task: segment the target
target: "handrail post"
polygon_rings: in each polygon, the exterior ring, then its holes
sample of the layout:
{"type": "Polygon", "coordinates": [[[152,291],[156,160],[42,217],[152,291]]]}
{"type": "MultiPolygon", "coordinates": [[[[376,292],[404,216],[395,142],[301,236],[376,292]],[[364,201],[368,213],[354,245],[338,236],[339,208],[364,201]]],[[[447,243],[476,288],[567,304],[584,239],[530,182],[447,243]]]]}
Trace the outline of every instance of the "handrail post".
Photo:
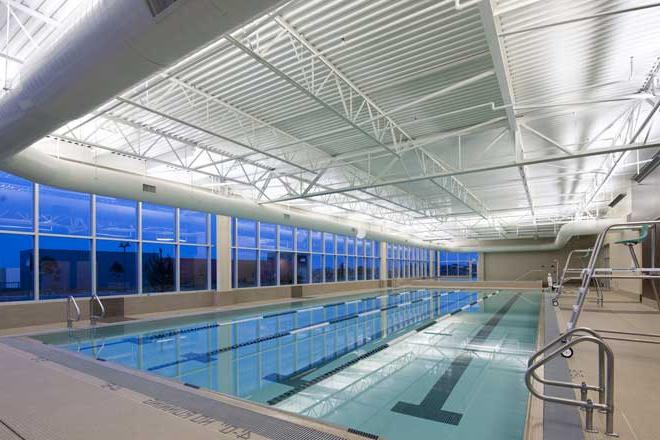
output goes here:
{"type": "Polygon", "coordinates": [[[106,313],[105,307],[97,294],[93,293],[90,299],[90,325],[95,326],[98,319],[102,319],[105,317],[106,313]],[[99,316],[94,313],[94,302],[96,302],[99,306],[101,313],[99,316]]]}
{"type": "Polygon", "coordinates": [[[81,314],[80,309],[77,302],[73,296],[67,296],[66,307],[67,328],[72,329],[73,327],[73,321],[80,321],[81,314]],[[76,312],[76,316],[75,320],[71,316],[71,304],[73,304],[76,312]]]}

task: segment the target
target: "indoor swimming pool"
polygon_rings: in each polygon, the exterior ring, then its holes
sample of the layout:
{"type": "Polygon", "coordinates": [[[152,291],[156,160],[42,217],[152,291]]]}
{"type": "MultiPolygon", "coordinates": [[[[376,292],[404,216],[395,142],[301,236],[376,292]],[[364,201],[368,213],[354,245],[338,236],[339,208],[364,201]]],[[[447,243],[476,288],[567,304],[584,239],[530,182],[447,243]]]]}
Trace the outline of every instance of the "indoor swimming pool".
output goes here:
{"type": "Polygon", "coordinates": [[[195,387],[205,388],[392,440],[415,438],[464,438],[523,439],[527,407],[527,391],[524,384],[526,361],[535,348],[541,295],[537,292],[477,292],[422,289],[385,291],[357,296],[298,302],[283,305],[106,326],[37,337],[42,341],[103,360],[174,379],[195,387]]]}

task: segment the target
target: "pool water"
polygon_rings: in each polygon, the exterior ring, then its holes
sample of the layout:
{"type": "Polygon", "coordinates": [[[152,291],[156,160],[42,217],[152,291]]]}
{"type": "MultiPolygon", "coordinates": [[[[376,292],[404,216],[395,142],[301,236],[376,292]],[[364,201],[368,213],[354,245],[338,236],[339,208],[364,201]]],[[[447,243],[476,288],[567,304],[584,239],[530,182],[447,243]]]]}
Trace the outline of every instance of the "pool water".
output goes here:
{"type": "Polygon", "coordinates": [[[524,384],[526,361],[535,348],[541,294],[535,292],[484,294],[475,292],[414,289],[374,293],[350,298],[300,303],[229,313],[212,314],[99,328],[91,332],[77,332],[44,340],[90,356],[264,404],[393,440],[416,438],[464,439],[468,438],[523,439],[528,394],[524,384]]]}

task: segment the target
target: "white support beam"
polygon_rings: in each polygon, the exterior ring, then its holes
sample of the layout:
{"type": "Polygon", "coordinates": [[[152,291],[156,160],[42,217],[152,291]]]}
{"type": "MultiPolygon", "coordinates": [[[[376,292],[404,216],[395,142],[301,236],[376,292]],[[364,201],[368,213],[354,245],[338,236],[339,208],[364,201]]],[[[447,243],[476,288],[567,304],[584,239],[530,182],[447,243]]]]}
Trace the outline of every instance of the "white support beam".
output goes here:
{"type": "Polygon", "coordinates": [[[34,18],[44,22],[52,26],[57,27],[61,26],[60,22],[36,10],[29,7],[18,1],[14,0],[0,0],[0,2],[5,4],[34,18]]]}

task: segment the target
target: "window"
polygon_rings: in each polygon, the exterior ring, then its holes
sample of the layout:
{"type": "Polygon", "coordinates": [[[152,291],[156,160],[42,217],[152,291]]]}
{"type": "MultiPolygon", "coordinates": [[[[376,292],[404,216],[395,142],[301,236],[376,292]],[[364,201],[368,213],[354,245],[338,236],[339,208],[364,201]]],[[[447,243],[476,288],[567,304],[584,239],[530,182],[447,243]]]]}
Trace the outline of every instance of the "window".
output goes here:
{"type": "Polygon", "coordinates": [[[0,229],[10,231],[17,231],[32,232],[34,215],[33,208],[33,199],[34,185],[29,181],[4,172],[0,172],[0,229]]]}
{"type": "Polygon", "coordinates": [[[312,245],[312,252],[322,252],[323,248],[323,242],[322,233],[317,231],[312,231],[311,233],[312,245]]]}
{"type": "Polygon", "coordinates": [[[294,254],[291,252],[280,252],[280,285],[286,285],[293,284],[294,276],[294,254]]]}
{"type": "Polygon", "coordinates": [[[336,259],[337,273],[337,282],[346,281],[346,256],[342,255],[337,255],[336,259]]]}
{"type": "Polygon", "coordinates": [[[91,231],[90,226],[91,196],[87,194],[64,190],[43,185],[40,186],[39,201],[40,205],[39,218],[39,232],[44,233],[83,236],[91,236],[91,231]]]}
{"type": "Polygon", "coordinates": [[[156,292],[167,292],[175,290],[175,246],[170,244],[160,243],[144,243],[142,255],[143,285],[143,292],[147,293],[156,292]]]}
{"type": "Polygon", "coordinates": [[[99,237],[132,239],[137,239],[137,225],[138,215],[137,202],[133,201],[101,196],[96,196],[96,235],[99,237]]]}
{"type": "Polygon", "coordinates": [[[100,295],[117,295],[133,293],[137,293],[137,276],[138,270],[137,247],[137,243],[126,241],[104,240],[98,240],[96,247],[97,287],[97,293],[100,295]]]}
{"type": "Polygon", "coordinates": [[[271,251],[261,250],[260,253],[260,278],[261,286],[270,286],[277,285],[278,278],[277,271],[277,264],[278,260],[276,251],[271,251]]]}
{"type": "Polygon", "coordinates": [[[312,283],[319,283],[323,282],[323,261],[322,263],[323,256],[319,254],[312,254],[312,283]]]}
{"type": "Polygon", "coordinates": [[[327,233],[323,233],[324,245],[324,250],[326,254],[334,254],[335,252],[334,239],[334,234],[325,232],[327,233]]]}
{"type": "Polygon", "coordinates": [[[329,282],[335,282],[334,258],[334,255],[326,255],[325,258],[325,277],[324,282],[328,283],[329,282]]]}
{"type": "Polygon", "coordinates": [[[0,254],[0,301],[11,301],[28,300],[34,298],[33,267],[33,252],[34,240],[32,236],[24,235],[18,235],[0,234],[0,246],[3,250],[0,254]]]}
{"type": "Polygon", "coordinates": [[[309,231],[306,229],[297,228],[296,230],[297,238],[296,237],[297,243],[297,250],[300,251],[308,251],[309,249],[309,231]]]}
{"type": "Polygon", "coordinates": [[[175,239],[175,208],[165,206],[143,203],[142,208],[142,239],[150,241],[173,242],[175,239]]]}
{"type": "Polygon", "coordinates": [[[276,249],[277,239],[277,226],[273,224],[265,223],[260,223],[259,242],[259,247],[262,249],[276,249]]]}
{"type": "Polygon", "coordinates": [[[237,219],[236,224],[236,235],[237,233],[236,246],[238,247],[257,248],[257,222],[252,220],[241,219],[237,219]]]}
{"type": "Polygon", "coordinates": [[[247,287],[257,287],[257,250],[241,249],[236,249],[236,280],[237,278],[236,286],[240,288],[247,287]]]}
{"type": "Polygon", "coordinates": [[[91,292],[91,241],[84,239],[55,237],[41,236],[39,243],[39,271],[40,299],[66,298],[71,295],[76,296],[89,296],[91,292]]]}
{"type": "Polygon", "coordinates": [[[182,291],[205,290],[209,287],[207,285],[208,277],[208,248],[204,246],[196,246],[182,245],[180,248],[180,288],[182,291]]]}
{"type": "Polygon", "coordinates": [[[293,236],[294,232],[294,228],[290,226],[280,226],[279,236],[280,240],[279,245],[279,249],[284,250],[294,250],[294,240],[293,236]]]}
{"type": "Polygon", "coordinates": [[[310,254],[298,253],[296,259],[297,257],[297,284],[306,284],[310,282],[310,277],[309,273],[310,265],[310,254]]]}
{"type": "Polygon", "coordinates": [[[337,235],[336,238],[336,252],[338,255],[342,255],[346,254],[346,247],[345,242],[346,244],[346,238],[345,236],[337,235]]]}
{"type": "Polygon", "coordinates": [[[208,214],[201,212],[181,209],[179,215],[179,220],[180,224],[179,229],[179,241],[182,243],[197,244],[208,244],[207,223],[208,214]]]}

